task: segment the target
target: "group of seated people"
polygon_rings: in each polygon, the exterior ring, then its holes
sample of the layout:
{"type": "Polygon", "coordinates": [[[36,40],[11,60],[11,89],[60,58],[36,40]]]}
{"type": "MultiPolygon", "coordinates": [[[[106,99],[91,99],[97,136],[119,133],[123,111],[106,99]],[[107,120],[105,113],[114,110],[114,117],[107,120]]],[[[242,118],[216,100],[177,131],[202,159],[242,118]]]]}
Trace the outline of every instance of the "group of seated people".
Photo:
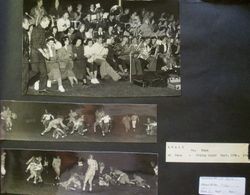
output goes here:
{"type": "Polygon", "coordinates": [[[34,89],[42,92],[51,87],[55,81],[58,85],[58,90],[65,93],[65,88],[62,81],[68,79],[72,87],[80,82],[85,86],[89,83],[96,85],[106,79],[111,78],[115,81],[127,79],[130,74],[135,77],[142,77],[146,71],[158,71],[165,72],[179,66],[180,34],[180,25],[173,15],[168,16],[165,12],[156,17],[154,13],[144,9],[139,12],[135,11],[131,14],[129,9],[127,8],[120,12],[118,6],[114,6],[107,13],[102,9],[100,4],[90,5],[90,9],[84,13],[82,4],[77,4],[75,9],[71,3],[63,8],[58,0],[56,0],[49,12],[43,7],[43,0],[37,0],[37,4],[29,13],[25,13],[23,21],[23,93],[27,92],[28,86],[34,83],[34,89]]]}

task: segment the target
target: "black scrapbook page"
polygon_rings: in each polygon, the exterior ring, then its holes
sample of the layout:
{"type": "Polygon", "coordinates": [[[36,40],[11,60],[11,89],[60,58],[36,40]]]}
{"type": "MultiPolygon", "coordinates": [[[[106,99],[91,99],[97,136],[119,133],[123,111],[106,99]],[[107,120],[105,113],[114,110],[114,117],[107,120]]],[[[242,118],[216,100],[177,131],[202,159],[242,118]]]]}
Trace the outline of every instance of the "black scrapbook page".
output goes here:
{"type": "Polygon", "coordinates": [[[0,44],[0,98],[1,116],[0,127],[1,161],[1,194],[59,194],[138,195],[143,194],[156,195],[249,195],[249,170],[249,117],[250,89],[248,85],[250,68],[250,4],[244,1],[158,0],[71,0],[9,0],[0,2],[1,39],[0,44]]]}

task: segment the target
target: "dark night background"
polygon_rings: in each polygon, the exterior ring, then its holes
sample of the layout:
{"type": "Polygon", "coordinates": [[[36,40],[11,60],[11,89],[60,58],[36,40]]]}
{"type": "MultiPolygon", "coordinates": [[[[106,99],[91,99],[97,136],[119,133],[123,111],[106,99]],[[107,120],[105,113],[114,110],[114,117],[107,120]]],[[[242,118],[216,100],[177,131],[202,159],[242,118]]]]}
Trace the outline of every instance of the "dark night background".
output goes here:
{"type": "MultiPolygon", "coordinates": [[[[123,7],[128,7],[132,10],[131,11],[140,9],[142,6],[153,11],[155,11],[156,15],[160,14],[160,12],[165,11],[169,13],[171,13],[177,16],[178,18],[178,11],[179,6],[178,1],[172,0],[157,0],[145,2],[141,1],[129,1],[123,0],[123,7]]],[[[83,5],[83,10],[89,10],[90,3],[91,4],[93,4],[100,3],[102,7],[105,11],[109,11],[112,6],[118,4],[118,0],[64,0],[60,1],[63,8],[65,8],[68,4],[72,4],[74,8],[79,2],[83,5]]],[[[30,9],[36,4],[34,0],[25,0],[25,3],[23,11],[29,13],[30,9]]],[[[44,7],[48,10],[51,5],[53,5],[54,1],[55,0],[44,0],[44,7]]]]}
{"type": "MultiPolygon", "coordinates": [[[[57,102],[63,101],[92,103],[96,102],[107,103],[158,103],[158,119],[159,125],[158,144],[129,144],[97,143],[93,144],[79,143],[66,144],[60,143],[12,142],[3,142],[1,147],[25,148],[90,150],[152,152],[159,152],[159,195],[191,195],[198,194],[198,182],[200,176],[212,176],[247,177],[246,194],[250,194],[250,164],[185,164],[165,163],[165,141],[190,142],[216,142],[249,143],[250,137],[249,127],[250,127],[249,113],[250,89],[249,84],[250,76],[250,8],[249,4],[231,4],[209,3],[193,0],[180,0],[180,7],[182,52],[182,97],[176,97],[115,99],[87,98],[40,97],[22,96],[20,87],[21,79],[21,36],[22,1],[10,0],[1,2],[0,10],[1,38],[0,46],[1,50],[0,62],[1,78],[0,82],[2,99],[8,99],[44,101],[45,100],[57,102]]],[[[169,2],[176,2],[175,0],[169,2]]]]}

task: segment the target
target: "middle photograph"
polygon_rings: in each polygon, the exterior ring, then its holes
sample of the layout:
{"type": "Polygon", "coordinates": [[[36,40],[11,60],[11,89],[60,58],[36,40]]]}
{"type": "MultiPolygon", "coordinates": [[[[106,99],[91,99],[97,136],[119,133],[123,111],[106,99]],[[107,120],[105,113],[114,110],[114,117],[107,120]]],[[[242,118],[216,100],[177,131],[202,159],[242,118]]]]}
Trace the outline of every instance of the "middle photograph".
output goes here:
{"type": "Polygon", "coordinates": [[[44,141],[54,141],[63,142],[67,141],[82,142],[120,142],[143,143],[157,143],[157,105],[153,104],[80,104],[58,103],[30,102],[8,101],[1,101],[1,109],[0,136],[1,140],[44,141]]]}

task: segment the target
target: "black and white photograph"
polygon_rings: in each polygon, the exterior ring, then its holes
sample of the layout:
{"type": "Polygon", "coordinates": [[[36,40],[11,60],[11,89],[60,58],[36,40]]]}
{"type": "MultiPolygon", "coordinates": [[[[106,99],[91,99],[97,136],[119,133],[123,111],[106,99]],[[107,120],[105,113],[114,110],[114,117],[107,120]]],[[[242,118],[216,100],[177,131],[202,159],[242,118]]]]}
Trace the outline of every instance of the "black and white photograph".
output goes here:
{"type": "Polygon", "coordinates": [[[83,152],[61,151],[49,151],[4,149],[1,153],[1,194],[18,194],[57,195],[82,195],[86,194],[101,195],[137,195],[141,194],[148,195],[157,195],[158,189],[158,155],[151,153],[128,153],[106,152],[83,152]]]}
{"type": "Polygon", "coordinates": [[[1,111],[0,134],[2,140],[56,141],[69,141],[92,142],[121,142],[144,143],[156,143],[157,139],[157,106],[154,104],[73,104],[30,102],[6,101],[0,101],[1,111]]]}
{"type": "Polygon", "coordinates": [[[181,96],[180,36],[179,3],[167,0],[80,0],[23,0],[23,17],[22,22],[23,40],[22,95],[68,96],[99,97],[137,97],[160,96],[181,96]]]}

